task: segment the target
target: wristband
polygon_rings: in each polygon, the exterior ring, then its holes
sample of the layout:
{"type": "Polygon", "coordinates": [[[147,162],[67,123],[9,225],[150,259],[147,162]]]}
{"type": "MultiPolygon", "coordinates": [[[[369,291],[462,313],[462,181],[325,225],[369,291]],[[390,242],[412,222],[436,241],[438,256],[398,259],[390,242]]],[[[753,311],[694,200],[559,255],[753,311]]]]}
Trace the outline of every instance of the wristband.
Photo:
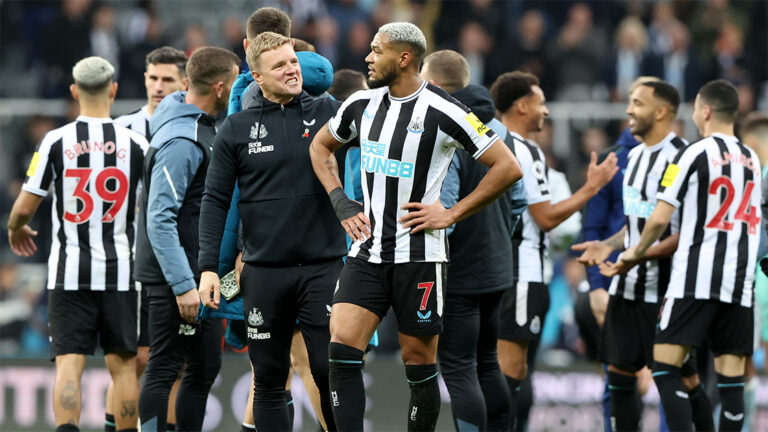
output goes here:
{"type": "Polygon", "coordinates": [[[332,205],[337,216],[340,221],[343,221],[352,217],[363,211],[363,206],[355,201],[348,198],[341,187],[338,187],[331,191],[329,195],[332,205]]]}

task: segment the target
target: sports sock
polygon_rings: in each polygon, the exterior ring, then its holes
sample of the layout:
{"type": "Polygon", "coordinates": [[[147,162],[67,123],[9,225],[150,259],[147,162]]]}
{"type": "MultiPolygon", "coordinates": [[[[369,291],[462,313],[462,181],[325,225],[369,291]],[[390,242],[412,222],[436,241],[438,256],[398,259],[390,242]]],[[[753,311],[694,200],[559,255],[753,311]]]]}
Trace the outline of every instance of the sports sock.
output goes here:
{"type": "Polygon", "coordinates": [[[362,374],[363,352],[355,348],[332,341],[329,345],[329,382],[332,410],[338,430],[353,431],[363,430],[363,425],[365,406],[365,391],[362,374]]]}
{"type": "Polygon", "coordinates": [[[240,432],[256,432],[255,425],[246,424],[242,424],[241,427],[240,432]]]}
{"type": "Polygon", "coordinates": [[[641,413],[638,406],[636,386],[637,382],[637,377],[608,371],[608,380],[611,397],[611,415],[612,429],[618,432],[639,430],[640,417],[641,413]]]}
{"type": "Polygon", "coordinates": [[[284,396],[288,407],[289,418],[290,430],[292,431],[293,430],[294,418],[295,411],[293,397],[292,399],[292,394],[290,390],[285,390],[284,396]]]}
{"type": "Polygon", "coordinates": [[[428,365],[406,365],[405,370],[411,393],[408,418],[408,431],[434,431],[435,429],[440,410],[440,392],[437,377],[438,373],[436,364],[430,364],[428,365]]]}
{"type": "Polygon", "coordinates": [[[665,413],[667,424],[670,431],[692,431],[692,412],[688,394],[684,389],[681,378],[680,368],[667,364],[658,362],[654,362],[652,370],[652,374],[661,398],[661,400],[665,413]]]}
{"type": "Polygon", "coordinates": [[[107,413],[105,415],[105,420],[104,431],[107,432],[112,432],[116,431],[116,427],[114,415],[107,413]]]}
{"type": "Polygon", "coordinates": [[[533,404],[533,391],[531,378],[533,370],[530,367],[530,362],[529,365],[528,374],[520,383],[519,390],[516,396],[516,428],[512,430],[520,432],[528,430],[527,425],[531,408],[533,404]]]}
{"type": "Polygon", "coordinates": [[[76,425],[70,424],[66,423],[68,424],[63,424],[59,425],[56,427],[55,432],[80,432],[80,428],[76,425]]]}
{"type": "Polygon", "coordinates": [[[741,431],[745,416],[744,409],[744,376],[728,377],[717,374],[717,385],[722,406],[721,410],[718,431],[741,431]]]}
{"type": "Polygon", "coordinates": [[[689,391],[688,390],[692,412],[692,416],[695,429],[698,432],[709,432],[715,430],[711,403],[707,394],[703,389],[700,383],[699,385],[689,391]]]}
{"type": "Polygon", "coordinates": [[[506,380],[510,391],[510,430],[516,430],[517,406],[516,401],[518,393],[520,389],[520,381],[513,378],[505,375],[506,380]]]}

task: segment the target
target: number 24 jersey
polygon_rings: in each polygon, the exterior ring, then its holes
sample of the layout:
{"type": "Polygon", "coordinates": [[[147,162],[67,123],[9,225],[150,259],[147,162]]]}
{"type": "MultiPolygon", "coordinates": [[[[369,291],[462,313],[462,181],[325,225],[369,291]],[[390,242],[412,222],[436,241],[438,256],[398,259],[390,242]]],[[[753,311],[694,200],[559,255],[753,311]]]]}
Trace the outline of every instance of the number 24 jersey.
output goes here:
{"type": "Polygon", "coordinates": [[[753,302],[754,275],[760,236],[760,189],[761,173],[759,160],[754,151],[741,144],[736,137],[720,134],[714,134],[682,149],[665,171],[657,197],[681,210],[680,235],[677,249],[673,257],[671,280],[666,296],[670,298],[690,297],[704,300],[708,299],[751,307],[753,302]]]}

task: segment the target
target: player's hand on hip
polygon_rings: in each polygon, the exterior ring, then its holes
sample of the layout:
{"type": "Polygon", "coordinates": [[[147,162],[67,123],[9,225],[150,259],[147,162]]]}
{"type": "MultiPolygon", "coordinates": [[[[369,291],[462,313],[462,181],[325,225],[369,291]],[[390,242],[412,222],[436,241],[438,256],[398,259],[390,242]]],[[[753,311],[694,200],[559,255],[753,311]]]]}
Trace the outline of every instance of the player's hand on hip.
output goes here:
{"type": "Polygon", "coordinates": [[[451,215],[450,210],[445,209],[439,200],[431,204],[426,204],[419,202],[410,202],[402,206],[402,210],[410,210],[407,214],[401,217],[398,221],[406,228],[411,228],[410,233],[414,234],[426,229],[440,229],[445,228],[454,223],[453,217],[451,215]]]}
{"type": "Polygon", "coordinates": [[[342,221],[341,223],[347,234],[355,241],[364,241],[371,237],[370,222],[364,213],[362,212],[356,214],[356,215],[342,221]]]}
{"type": "Polygon", "coordinates": [[[191,289],[184,293],[176,296],[176,300],[181,317],[188,322],[193,323],[196,321],[200,302],[196,290],[191,289]]]}
{"type": "Polygon", "coordinates": [[[210,271],[205,271],[201,273],[200,284],[198,291],[199,297],[199,301],[205,306],[215,309],[219,309],[220,299],[220,280],[217,273],[210,271]]]}
{"type": "Polygon", "coordinates": [[[37,236],[38,232],[32,229],[27,224],[16,230],[8,229],[8,237],[11,250],[17,255],[25,257],[32,256],[37,250],[37,248],[32,237],[37,236]]]}
{"type": "Polygon", "coordinates": [[[597,162],[597,156],[595,152],[592,152],[590,156],[590,161],[587,173],[587,179],[586,184],[595,189],[595,193],[601,188],[611,181],[611,180],[618,170],[617,164],[618,160],[614,152],[609,153],[603,162],[598,165],[597,162]]]}
{"type": "Polygon", "coordinates": [[[600,241],[594,240],[572,245],[571,249],[575,251],[585,251],[577,260],[579,262],[587,266],[594,266],[605,261],[610,255],[612,251],[612,248],[600,241]]]}

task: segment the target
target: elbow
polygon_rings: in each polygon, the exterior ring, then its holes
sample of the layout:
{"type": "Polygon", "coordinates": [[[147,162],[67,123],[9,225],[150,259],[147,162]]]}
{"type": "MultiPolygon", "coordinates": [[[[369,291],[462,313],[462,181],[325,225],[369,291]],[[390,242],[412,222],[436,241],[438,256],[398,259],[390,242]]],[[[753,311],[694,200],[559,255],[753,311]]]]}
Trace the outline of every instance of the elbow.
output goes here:
{"type": "Polygon", "coordinates": [[[507,187],[511,187],[513,184],[521,179],[523,175],[522,169],[516,159],[513,156],[505,165],[504,170],[505,178],[507,185],[507,187]]]}

